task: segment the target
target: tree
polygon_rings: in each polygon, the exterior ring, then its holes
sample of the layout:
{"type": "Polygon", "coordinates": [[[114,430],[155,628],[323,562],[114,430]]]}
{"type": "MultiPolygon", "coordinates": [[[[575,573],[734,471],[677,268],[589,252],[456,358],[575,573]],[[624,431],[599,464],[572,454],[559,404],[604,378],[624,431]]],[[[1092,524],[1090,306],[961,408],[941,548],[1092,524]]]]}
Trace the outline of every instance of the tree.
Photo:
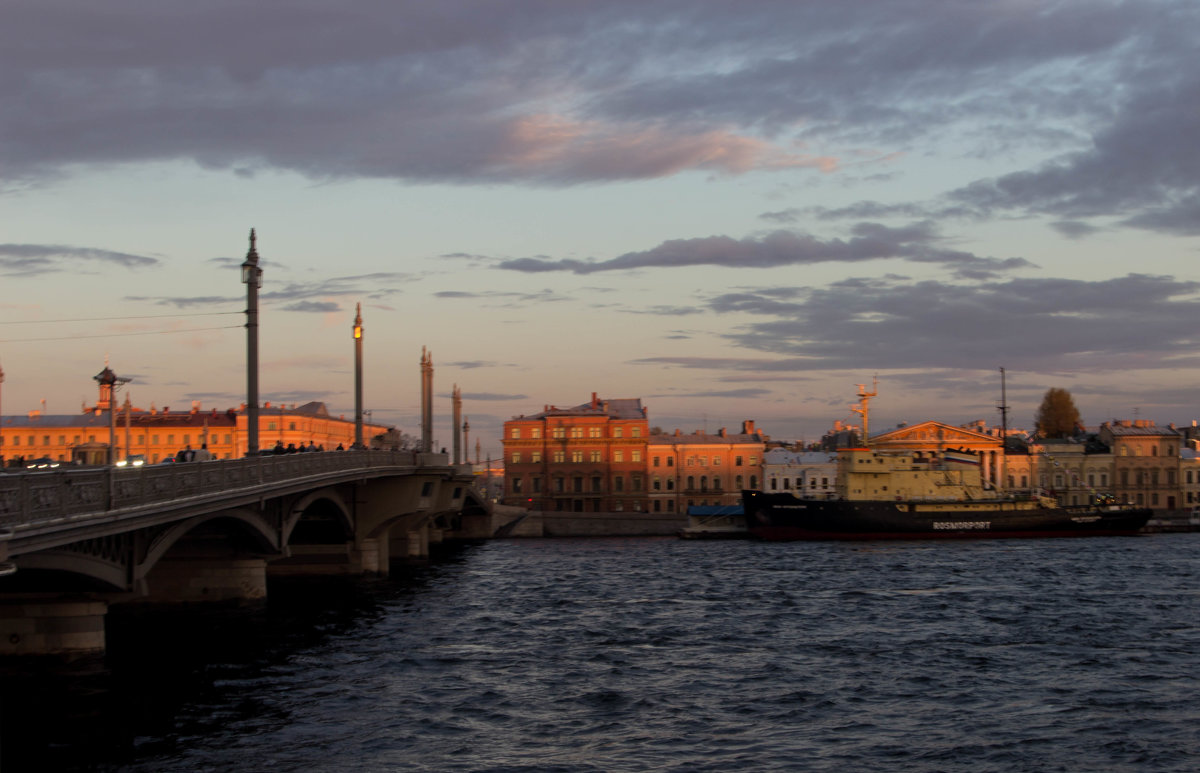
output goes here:
{"type": "Polygon", "coordinates": [[[1081,427],[1080,415],[1074,403],[1071,395],[1066,389],[1050,388],[1045,394],[1035,419],[1036,433],[1043,438],[1062,438],[1073,436],[1081,427]]]}

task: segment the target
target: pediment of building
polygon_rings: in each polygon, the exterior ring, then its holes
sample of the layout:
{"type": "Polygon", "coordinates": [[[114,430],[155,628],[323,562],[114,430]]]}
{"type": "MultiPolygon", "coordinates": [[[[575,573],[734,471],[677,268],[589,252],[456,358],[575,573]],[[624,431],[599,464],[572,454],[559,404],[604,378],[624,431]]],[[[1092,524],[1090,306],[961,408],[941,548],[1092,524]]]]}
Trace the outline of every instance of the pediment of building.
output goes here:
{"type": "Polygon", "coordinates": [[[930,446],[944,446],[974,448],[993,446],[999,448],[1001,443],[999,438],[972,430],[935,421],[929,421],[899,428],[871,437],[871,446],[876,447],[898,446],[905,447],[930,446]]]}

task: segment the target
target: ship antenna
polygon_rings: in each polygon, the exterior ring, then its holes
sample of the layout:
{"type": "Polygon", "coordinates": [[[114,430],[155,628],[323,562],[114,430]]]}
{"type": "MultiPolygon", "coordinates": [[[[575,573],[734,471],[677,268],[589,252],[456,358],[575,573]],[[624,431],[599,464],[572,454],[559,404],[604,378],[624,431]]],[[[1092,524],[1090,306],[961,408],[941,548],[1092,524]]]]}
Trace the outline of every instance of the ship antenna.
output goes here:
{"type": "Polygon", "coordinates": [[[871,392],[867,392],[864,384],[857,384],[858,391],[857,396],[860,400],[859,405],[851,406],[851,410],[861,415],[863,419],[863,435],[862,439],[864,448],[869,448],[869,402],[871,398],[877,396],[877,388],[878,380],[876,375],[873,379],[873,387],[871,392]]]}

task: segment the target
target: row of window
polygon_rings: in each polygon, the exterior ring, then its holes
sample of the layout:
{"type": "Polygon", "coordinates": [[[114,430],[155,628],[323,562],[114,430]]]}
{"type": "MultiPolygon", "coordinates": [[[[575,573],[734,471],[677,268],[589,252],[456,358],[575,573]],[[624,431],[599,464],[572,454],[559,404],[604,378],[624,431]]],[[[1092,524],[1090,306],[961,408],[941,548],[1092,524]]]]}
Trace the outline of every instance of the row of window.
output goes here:
{"type": "MultiPolygon", "coordinates": [[[[12,447],[22,447],[22,437],[18,435],[10,435],[12,447]]],[[[32,447],[37,445],[37,435],[28,435],[27,440],[27,446],[32,447]]],[[[217,442],[217,436],[214,432],[210,437],[210,441],[204,441],[204,435],[197,435],[197,442],[217,442]]],[[[57,435],[57,445],[64,447],[67,443],[67,435],[57,435]]],[[[181,443],[188,446],[192,441],[192,435],[183,433],[181,443]]],[[[51,446],[51,435],[43,435],[41,445],[47,447],[51,446]]],[[[175,442],[175,434],[167,434],[166,439],[167,446],[173,446],[175,442]]],[[[137,435],[136,446],[145,446],[145,434],[137,435]]],[[[151,445],[159,445],[161,436],[156,434],[151,436],[151,445]]],[[[73,435],[72,443],[76,445],[81,444],[83,435],[73,435]]],[[[232,435],[227,433],[224,437],[224,443],[229,445],[232,441],[232,435]]],[[[96,442],[97,436],[89,433],[87,442],[92,443],[96,442]]],[[[0,447],[5,446],[5,437],[0,435],[0,447]]],[[[118,426],[117,433],[119,437],[124,438],[122,430],[118,426]]]]}
{"type": "MultiPolygon", "coordinates": [[[[791,490],[793,481],[789,478],[778,478],[772,477],[769,481],[769,486],[770,490],[777,490],[780,486],[784,490],[791,490]]],[[[804,488],[804,477],[796,477],[794,486],[798,490],[804,488]]],[[[820,486],[825,489],[829,488],[829,480],[827,476],[820,478],[820,486]]],[[[809,488],[816,489],[818,485],[818,479],[814,477],[808,480],[809,488]]]]}
{"type": "MultiPolygon", "coordinates": [[[[567,491],[567,478],[556,476],[551,479],[551,490],[555,493],[563,493],[567,491]]],[[[571,486],[570,491],[574,493],[585,493],[585,480],[581,475],[569,479],[571,486]]],[[[612,481],[612,492],[621,493],[626,490],[626,481],[624,476],[615,476],[612,481]]],[[[510,480],[513,495],[524,494],[524,479],[520,477],[515,477],[510,480]]],[[[603,478],[595,476],[590,479],[592,493],[604,493],[603,478]]],[[[629,482],[631,491],[636,492],[642,491],[643,483],[641,476],[632,476],[629,482]]],[[[531,489],[529,493],[542,493],[542,479],[534,476],[531,480],[531,489]]]]}
{"type": "MultiPolygon", "coordinates": [[[[566,439],[568,435],[572,439],[580,439],[585,437],[585,428],[579,426],[569,427],[558,426],[551,428],[550,435],[552,439],[566,439]]],[[[586,427],[586,437],[591,438],[603,438],[603,427],[599,426],[586,427]]],[[[541,427],[525,427],[527,438],[532,439],[541,439],[541,427]]],[[[522,427],[511,427],[509,433],[510,439],[522,439],[522,427]]],[[[624,427],[616,426],[611,428],[611,438],[622,438],[624,434],[624,427]]],[[[642,427],[634,426],[630,428],[630,438],[642,438],[642,427]]]]}
{"type": "MultiPolygon", "coordinates": [[[[572,463],[582,463],[586,460],[592,463],[599,463],[603,461],[603,452],[599,450],[584,451],[578,450],[570,452],[572,463]]],[[[566,451],[556,450],[550,453],[552,461],[556,463],[566,463],[566,451]]],[[[612,463],[622,463],[626,460],[624,450],[613,450],[612,455],[612,463]]],[[[532,451],[529,455],[529,463],[541,463],[543,459],[542,451],[532,451]]],[[[638,463],[642,462],[642,452],[638,450],[630,450],[630,462],[638,463]]],[[[523,452],[516,451],[511,454],[511,463],[516,464],[522,463],[524,459],[523,452]]]]}

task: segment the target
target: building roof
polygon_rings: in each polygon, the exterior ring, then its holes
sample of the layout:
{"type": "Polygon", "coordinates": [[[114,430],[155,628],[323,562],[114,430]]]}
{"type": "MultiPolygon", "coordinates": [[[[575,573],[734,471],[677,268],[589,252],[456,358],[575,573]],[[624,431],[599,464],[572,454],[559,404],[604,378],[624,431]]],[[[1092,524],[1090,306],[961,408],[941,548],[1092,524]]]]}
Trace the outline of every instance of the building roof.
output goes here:
{"type": "Polygon", "coordinates": [[[1165,427],[1156,425],[1148,420],[1118,420],[1111,422],[1107,422],[1101,426],[1115,437],[1152,436],[1177,436],[1181,434],[1173,427],[1165,427]]]}
{"type": "Polygon", "coordinates": [[[578,416],[589,416],[604,417],[617,420],[633,420],[646,418],[646,412],[639,398],[602,400],[594,392],[591,401],[577,406],[562,408],[555,406],[547,405],[541,413],[528,416],[519,416],[515,419],[543,419],[553,417],[578,416]]]}

